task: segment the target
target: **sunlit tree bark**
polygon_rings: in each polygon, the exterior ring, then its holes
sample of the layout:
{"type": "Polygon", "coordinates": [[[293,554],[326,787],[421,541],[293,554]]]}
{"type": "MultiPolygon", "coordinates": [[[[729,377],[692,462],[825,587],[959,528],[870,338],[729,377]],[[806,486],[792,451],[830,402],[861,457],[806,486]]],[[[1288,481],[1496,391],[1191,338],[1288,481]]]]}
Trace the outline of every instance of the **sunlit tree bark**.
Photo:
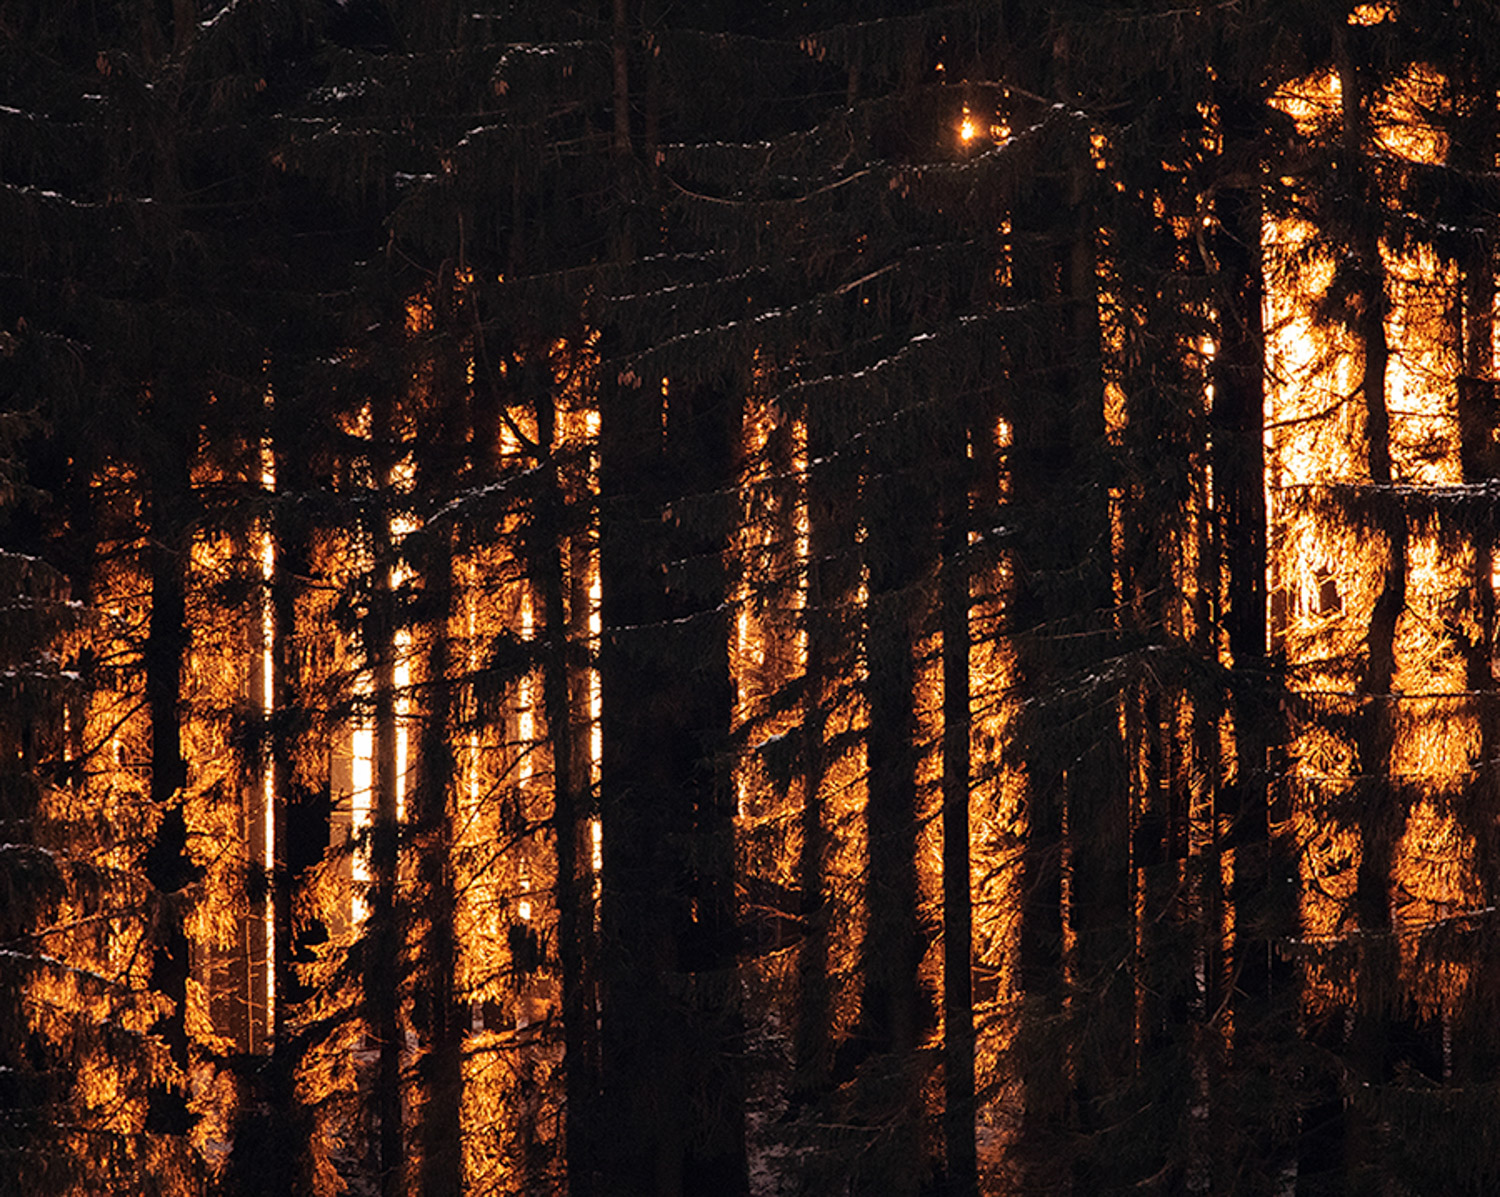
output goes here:
{"type": "MultiPolygon", "coordinates": [[[[1215,795],[1215,812],[1228,821],[1227,833],[1217,841],[1216,865],[1232,850],[1233,876],[1227,896],[1235,924],[1228,979],[1209,991],[1210,1005],[1233,1011],[1235,1061],[1261,1061],[1269,1071],[1290,1047],[1295,992],[1276,943],[1296,931],[1295,865],[1288,853],[1285,832],[1276,829],[1274,763],[1280,711],[1267,646],[1267,518],[1265,496],[1265,369],[1262,175],[1269,115],[1258,93],[1261,80],[1237,84],[1226,78],[1218,87],[1219,185],[1215,199],[1215,225],[1210,235],[1217,328],[1211,420],[1217,553],[1212,559],[1222,572],[1222,639],[1227,642],[1233,739],[1230,781],[1215,795]]],[[[1244,1099],[1240,1068],[1235,1066],[1214,1115],[1232,1120],[1230,1136],[1246,1136],[1244,1152],[1262,1190],[1285,1161],[1288,1137],[1276,1127],[1288,1118],[1280,1097],[1244,1099]],[[1249,1105],[1250,1119],[1238,1111],[1249,1105]]]]}
{"type": "MultiPolygon", "coordinates": [[[[943,496],[942,539],[939,585],[943,667],[943,772],[942,785],[944,1113],[946,1191],[953,1197],[978,1197],[978,1165],[975,1132],[975,1043],[972,973],[973,912],[971,894],[970,823],[972,704],[970,662],[970,618],[971,592],[969,469],[971,423],[952,412],[941,459],[948,479],[943,496]]],[[[978,434],[985,435],[985,421],[977,421],[978,434]]]]}
{"type": "Polygon", "coordinates": [[[363,996],[366,1033],[376,1061],[371,1084],[370,1163],[380,1192],[387,1197],[405,1190],[404,1087],[401,1082],[402,1033],[399,1019],[401,966],[398,879],[400,836],[397,799],[396,622],[392,575],[395,565],[389,509],[379,498],[391,484],[394,428],[391,397],[378,394],[371,402],[370,469],[373,501],[363,531],[369,546],[366,604],[360,630],[363,661],[369,676],[371,722],[373,730],[372,791],[370,795],[368,912],[363,934],[363,996]]]}

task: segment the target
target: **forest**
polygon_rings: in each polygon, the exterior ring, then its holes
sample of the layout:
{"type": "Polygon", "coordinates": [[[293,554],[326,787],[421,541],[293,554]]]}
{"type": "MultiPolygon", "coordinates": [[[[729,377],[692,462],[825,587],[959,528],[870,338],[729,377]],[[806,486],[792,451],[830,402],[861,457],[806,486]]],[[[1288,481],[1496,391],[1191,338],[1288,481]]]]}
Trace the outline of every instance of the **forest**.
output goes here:
{"type": "Polygon", "coordinates": [[[1500,396],[1495,359],[1500,183],[1500,18],[1483,0],[463,0],[0,0],[0,1194],[705,1197],[1201,1194],[1379,1197],[1500,1193],[1500,396]]]}

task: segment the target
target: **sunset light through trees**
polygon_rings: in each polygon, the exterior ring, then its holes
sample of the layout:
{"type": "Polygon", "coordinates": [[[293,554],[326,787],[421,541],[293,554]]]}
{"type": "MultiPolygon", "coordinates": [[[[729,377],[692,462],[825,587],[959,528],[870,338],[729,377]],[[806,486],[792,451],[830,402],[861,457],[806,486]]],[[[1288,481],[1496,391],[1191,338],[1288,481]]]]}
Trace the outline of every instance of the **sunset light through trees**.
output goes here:
{"type": "Polygon", "coordinates": [[[1500,668],[1500,407],[1495,318],[1500,206],[1500,20],[1478,2],[1051,3],[263,0],[0,3],[0,1194],[682,1197],[976,1197],[980,1194],[1482,1195],[1500,1189],[1500,668]]]}

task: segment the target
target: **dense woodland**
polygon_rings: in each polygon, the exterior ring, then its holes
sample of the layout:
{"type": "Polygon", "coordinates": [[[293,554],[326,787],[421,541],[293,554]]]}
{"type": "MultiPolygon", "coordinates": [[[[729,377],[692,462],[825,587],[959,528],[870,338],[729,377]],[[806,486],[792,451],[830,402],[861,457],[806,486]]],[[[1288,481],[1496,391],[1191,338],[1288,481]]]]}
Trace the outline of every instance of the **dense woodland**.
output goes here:
{"type": "Polygon", "coordinates": [[[1464,1194],[1500,1189],[1500,717],[1496,656],[1500,479],[1494,321],[1500,204],[1500,22],[1476,0],[961,1],[667,0],[0,0],[0,1189],[3,1193],[973,1197],[980,1194],[1464,1194]]]}

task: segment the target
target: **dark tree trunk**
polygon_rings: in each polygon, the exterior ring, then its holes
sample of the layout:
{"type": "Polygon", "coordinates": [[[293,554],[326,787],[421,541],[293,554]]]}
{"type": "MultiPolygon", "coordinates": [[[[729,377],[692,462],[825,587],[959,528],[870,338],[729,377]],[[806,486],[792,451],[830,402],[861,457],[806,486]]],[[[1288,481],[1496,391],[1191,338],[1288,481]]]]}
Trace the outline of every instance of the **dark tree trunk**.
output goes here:
{"type": "Polygon", "coordinates": [[[1227,169],[1250,175],[1237,186],[1222,189],[1218,199],[1218,227],[1214,242],[1219,319],[1212,416],[1214,495],[1221,555],[1227,570],[1227,597],[1222,610],[1234,675],[1234,785],[1218,797],[1217,810],[1228,818],[1235,856],[1236,964],[1246,1002],[1257,1003],[1268,994],[1268,929],[1257,916],[1269,877],[1270,832],[1267,778],[1266,710],[1262,704],[1269,674],[1266,647],[1266,511],[1265,507],[1263,273],[1260,245],[1262,217],[1255,146],[1262,135],[1258,104],[1230,95],[1221,102],[1221,125],[1227,169]]]}
{"type": "MultiPolygon", "coordinates": [[[[1458,810],[1466,831],[1474,838],[1483,905],[1492,910],[1500,906],[1500,832],[1493,815],[1500,803],[1500,681],[1494,670],[1497,624],[1496,590],[1493,579],[1497,564],[1496,522],[1490,511],[1475,520],[1471,585],[1474,631],[1463,645],[1467,686],[1473,695],[1479,730],[1479,774],[1458,810]]],[[[1491,453],[1497,412],[1495,370],[1495,233],[1491,213],[1475,214],[1485,225],[1460,259],[1460,301],[1457,332],[1466,377],[1459,381],[1459,412],[1465,483],[1495,482],[1497,474],[1491,453]]],[[[1467,1049],[1454,1054],[1453,1080],[1468,1085],[1493,1075],[1500,1056],[1500,1038],[1496,1034],[1495,1005],[1500,989],[1500,959],[1489,951],[1482,956],[1473,997],[1454,1019],[1450,1034],[1467,1049]]],[[[1461,116],[1451,155],[1451,164],[1465,171],[1488,174],[1500,140],[1500,112],[1481,57],[1455,72],[1455,106],[1461,116]]]]}
{"type": "Polygon", "coordinates": [[[805,480],[808,532],[806,620],[807,647],[803,687],[801,840],[797,868],[804,936],[797,955],[798,997],[795,1009],[793,1102],[800,1106],[826,1095],[833,1080],[833,986],[830,935],[835,912],[826,879],[834,836],[826,790],[835,752],[829,736],[838,734],[837,713],[847,709],[854,664],[853,610],[860,572],[854,548],[859,469],[840,432],[823,406],[814,405],[807,413],[807,456],[810,462],[805,480]]]}
{"type": "Polygon", "coordinates": [[[729,773],[717,757],[730,729],[735,695],[728,663],[728,581],[723,563],[730,527],[739,404],[709,388],[674,384],[664,421],[662,386],[650,382],[607,389],[601,418],[601,576],[604,628],[601,649],[603,764],[601,800],[603,847],[601,975],[603,1101],[612,1116],[601,1149],[602,1170],[614,1192],[663,1196],[744,1194],[747,1189],[734,875],[734,794],[729,773]]]}
{"type": "Polygon", "coordinates": [[[591,764],[587,750],[587,683],[585,646],[588,640],[589,554],[582,544],[583,530],[569,524],[569,507],[559,457],[566,450],[558,434],[556,403],[550,388],[543,385],[537,397],[538,453],[543,474],[527,552],[535,568],[542,615],[540,636],[543,643],[543,703],[553,765],[553,824],[557,872],[558,951],[561,971],[566,1109],[566,1162],[570,1197],[592,1197],[601,1190],[596,1161],[599,1109],[597,1006],[593,985],[594,911],[588,814],[591,764]],[[584,548],[566,563],[564,555],[570,543],[584,548]]]}
{"type": "Polygon", "coordinates": [[[419,849],[419,883],[426,925],[421,958],[421,1021],[427,1045],[420,1067],[425,1099],[421,1114],[421,1192],[427,1197],[445,1197],[462,1191],[463,1017],[454,988],[458,965],[455,910],[458,890],[453,867],[453,812],[450,801],[454,788],[451,627],[454,598],[451,528],[445,524],[425,531],[424,605],[428,624],[424,683],[423,726],[417,753],[417,773],[408,813],[419,849]]]}
{"type": "Polygon", "coordinates": [[[170,383],[163,383],[153,399],[159,425],[148,513],[146,564],[150,574],[151,611],[144,653],[145,697],[151,723],[151,802],[160,820],[144,862],[146,876],[155,891],[155,936],[151,988],[166,1000],[166,1009],[153,1028],[165,1044],[177,1077],[155,1080],[150,1088],[147,1128],[164,1134],[185,1135],[192,1127],[186,1088],[189,1052],[187,1025],[187,985],[192,961],[185,926],[184,889],[195,876],[188,854],[183,792],[188,776],[181,740],[183,672],[190,640],[186,622],[186,586],[191,536],[190,423],[170,383]]]}
{"type": "Polygon", "coordinates": [[[1130,958],[1129,804],[1114,706],[1087,688],[1113,641],[1110,519],[1104,470],[1103,396],[1092,214],[1086,149],[1070,139],[1064,151],[1075,163],[1064,175],[1042,175],[1013,216],[1013,291],[1027,329],[1013,379],[1012,493],[1017,519],[1013,613],[1020,683],[1037,695],[1019,720],[1027,784],[1020,975],[1026,1005],[1022,1065],[1027,1095],[1022,1137],[1028,1187],[1041,1191],[1071,1182],[1088,1192],[1105,1182],[1115,1161],[1107,1132],[1117,1123],[1107,1105],[1116,1082],[1130,1066],[1132,993],[1124,963],[1130,958]],[[1067,873],[1070,950],[1064,954],[1063,883],[1067,873]],[[1064,1134],[1082,1134],[1077,1148],[1060,1150],[1064,1134]],[[1078,1041],[1065,1050],[1066,1026],[1078,1031],[1078,1041]]]}
{"type": "MultiPolygon", "coordinates": [[[[308,1044],[296,1031],[314,991],[302,981],[301,968],[312,962],[315,948],[328,940],[329,930],[302,906],[329,845],[332,800],[327,712],[316,709],[330,653],[309,603],[313,594],[314,478],[310,467],[303,400],[294,371],[280,355],[272,359],[277,406],[269,413],[276,494],[269,527],[274,557],[270,587],[272,687],[269,741],[271,792],[267,793],[260,753],[246,767],[259,775],[246,782],[260,789],[259,800],[247,813],[250,822],[260,824],[248,838],[254,858],[248,862],[252,900],[247,939],[252,1032],[247,1047],[261,1058],[249,1062],[249,1087],[230,1162],[232,1183],[242,1190],[301,1192],[312,1184],[304,1146],[312,1132],[312,1113],[299,1095],[296,1076],[308,1044]],[[266,804],[270,804],[272,868],[264,869],[266,804]],[[263,922],[267,903],[271,913],[269,938],[263,922]],[[261,1037],[252,1028],[258,1010],[262,1021],[261,1037]]],[[[254,658],[250,668],[260,674],[262,662],[254,658]]]]}
{"type": "MultiPolygon", "coordinates": [[[[1039,713],[1021,713],[1016,741],[1026,746],[1025,845],[1022,863],[1022,902],[1018,978],[1024,1005],[1020,1062],[1025,1092],[1020,1154],[1024,1162],[1026,1191],[1058,1191],[1065,1183],[1068,1156],[1058,1149],[1070,1116],[1065,1032],[1062,1027],[1066,975],[1063,910],[1064,834],[1067,776],[1046,748],[1044,727],[1039,713]]],[[[1016,393],[1011,418],[1015,430],[1011,458],[1012,500],[1018,515],[1028,519],[1015,544],[1015,583],[1009,611],[1016,644],[1018,684],[1040,690],[1056,673],[1047,636],[1053,621],[1065,616],[1057,592],[1065,586],[1064,575],[1074,567],[1069,536],[1055,535],[1047,511],[1061,512],[1063,527],[1077,528],[1062,486],[1075,475],[1080,450],[1067,442],[1068,421],[1061,418],[1070,398],[1048,385],[1046,361],[1017,362],[1021,388],[1032,382],[1036,390],[1016,393]]],[[[1020,239],[1041,236],[1050,204],[1042,199],[1015,214],[1015,273],[1046,280],[1049,266],[1027,262],[1020,239]]]]}
{"type": "MultiPolygon", "coordinates": [[[[1376,497],[1385,552],[1379,593],[1368,620],[1365,670],[1358,687],[1361,704],[1355,731],[1358,768],[1361,774],[1360,853],[1354,900],[1355,925],[1359,933],[1355,967],[1354,1020],[1349,1046],[1353,1074],[1366,1086],[1379,1085],[1387,1079],[1392,1037],[1392,992],[1398,984],[1390,895],[1395,849],[1405,825],[1405,804],[1392,770],[1396,717],[1393,689],[1397,625],[1406,603],[1408,535],[1404,513],[1396,500],[1376,497]]],[[[1365,443],[1370,484],[1388,489],[1393,481],[1390,422],[1386,393],[1389,350],[1384,319],[1389,308],[1381,250],[1380,204],[1365,156],[1374,143],[1369,126],[1366,68],[1355,62],[1342,29],[1335,34],[1335,55],[1341,86],[1343,134],[1341,165],[1359,200],[1351,244],[1357,303],[1352,329],[1359,343],[1362,357],[1359,387],[1365,407],[1365,443]]],[[[1352,1192],[1382,1192],[1380,1131],[1371,1116],[1346,1099],[1345,1109],[1349,1127],[1345,1158],[1352,1192]]]]}
{"type": "MultiPolygon", "coordinates": [[[[410,537],[422,586],[415,614],[421,625],[425,651],[421,682],[411,700],[423,723],[415,747],[415,772],[407,810],[417,854],[415,873],[422,909],[412,912],[423,931],[416,967],[415,1021],[424,1041],[419,1070],[424,1095],[420,1118],[420,1188],[425,1197],[443,1197],[463,1191],[464,1008],[456,988],[460,959],[457,923],[460,883],[455,866],[455,834],[458,823],[457,788],[454,636],[460,600],[454,566],[458,529],[441,513],[410,537]]],[[[424,381],[412,394],[420,429],[413,456],[418,477],[417,491],[436,497],[451,495],[458,486],[476,477],[468,443],[470,416],[462,399],[468,396],[469,355],[455,350],[458,341],[440,338],[424,363],[424,381]]],[[[434,303],[439,327],[458,326],[468,297],[462,280],[444,273],[434,303]]]]}
{"type": "Polygon", "coordinates": [[[878,1146],[854,1180],[858,1193],[916,1193],[928,1164],[920,1141],[922,1068],[916,1052],[934,1016],[918,978],[925,945],[918,919],[917,848],[919,736],[916,702],[916,653],[931,616],[927,573],[935,557],[935,516],[930,489],[911,460],[902,461],[894,447],[923,443],[915,421],[928,421],[928,413],[900,412],[887,417],[881,443],[867,455],[862,510],[869,597],[865,609],[867,797],[865,815],[868,855],[864,894],[866,920],[860,954],[862,989],[857,1038],[861,1069],[856,1098],[859,1120],[876,1128],[878,1146]]]}
{"type": "MultiPolygon", "coordinates": [[[[1298,922],[1295,868],[1284,837],[1275,831],[1272,752],[1279,739],[1279,704],[1267,647],[1267,516],[1265,496],[1265,358],[1261,162],[1265,138],[1265,108],[1258,97],[1225,87],[1218,102],[1225,181],[1217,196],[1217,224],[1212,234],[1218,333],[1211,418],[1214,506],[1225,590],[1221,619],[1227,634],[1231,673],[1230,711],[1233,722],[1233,781],[1215,795],[1215,814],[1228,824],[1228,836],[1217,841],[1214,868],[1221,876],[1220,854],[1233,850],[1233,882],[1228,896],[1235,927],[1230,968],[1213,970],[1213,978],[1228,978],[1229,990],[1209,989],[1208,1006],[1233,1010],[1235,1081],[1243,1079],[1246,1067],[1268,1074],[1291,1048],[1296,995],[1289,967],[1278,958],[1276,944],[1295,934],[1298,922]]],[[[1232,1119],[1245,1129],[1257,1184],[1268,1189],[1290,1150],[1289,1136],[1278,1128],[1273,1104],[1234,1097],[1213,1116],[1232,1119]]],[[[1216,1171],[1241,1161],[1210,1161],[1216,1171]]]]}
{"type": "Polygon", "coordinates": [[[313,994],[299,973],[330,933],[318,919],[298,919],[297,911],[329,846],[332,801],[327,711],[317,708],[331,649],[309,601],[315,589],[313,551],[316,517],[312,507],[316,479],[308,464],[305,419],[290,381],[278,387],[279,405],[272,415],[276,497],[272,527],[275,553],[272,583],[273,641],[273,694],[274,864],[270,892],[273,903],[275,1005],[272,1032],[274,1050],[291,1050],[291,1028],[313,994]]]}

